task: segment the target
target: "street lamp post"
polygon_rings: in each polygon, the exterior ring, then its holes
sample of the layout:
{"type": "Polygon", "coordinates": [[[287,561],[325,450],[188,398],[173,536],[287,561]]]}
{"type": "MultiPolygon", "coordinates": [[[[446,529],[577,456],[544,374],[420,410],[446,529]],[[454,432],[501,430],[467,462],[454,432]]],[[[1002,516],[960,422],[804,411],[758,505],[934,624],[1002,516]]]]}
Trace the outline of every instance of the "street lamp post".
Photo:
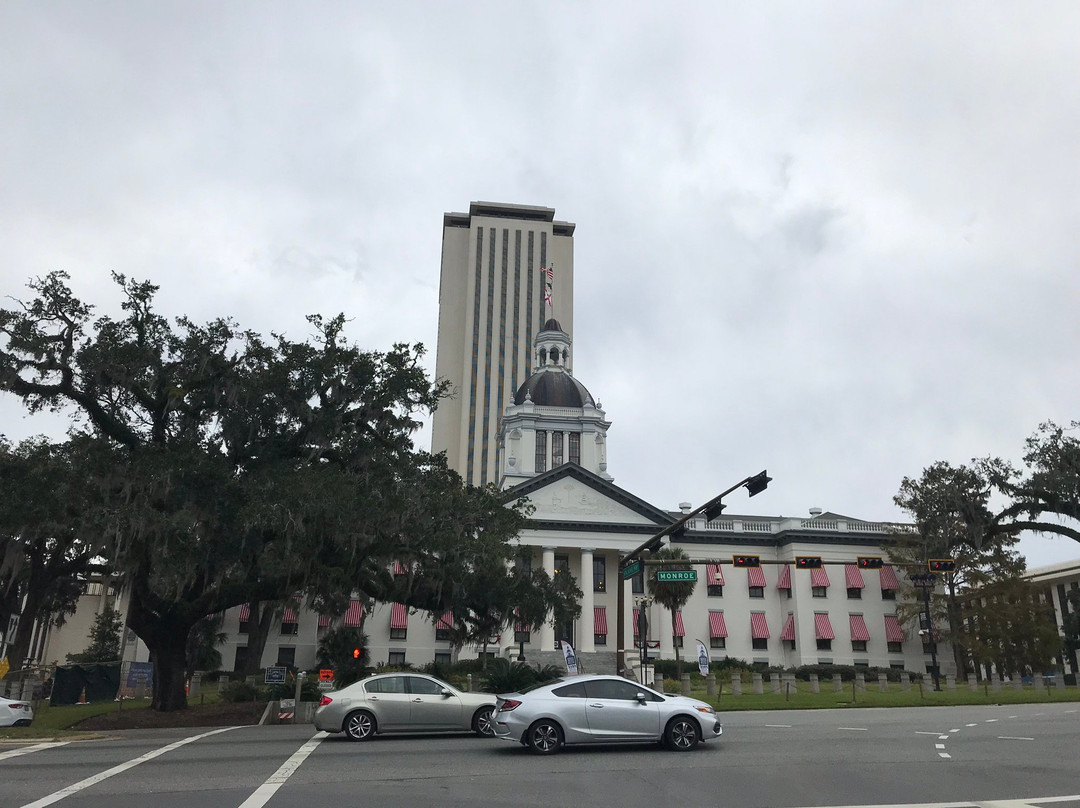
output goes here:
{"type": "MultiPolygon", "coordinates": [[[[740,488],[745,487],[751,497],[765,490],[772,478],[768,477],[767,471],[763,469],[760,473],[745,478],[711,499],[702,506],[683,515],[670,525],[666,526],[628,554],[620,561],[617,603],[616,673],[620,673],[620,666],[625,655],[624,640],[624,629],[625,580],[622,574],[623,570],[635,561],[640,562],[642,553],[654,553],[661,549],[664,537],[676,538],[685,532],[687,523],[698,515],[704,513],[708,522],[718,517],[726,506],[722,501],[724,497],[740,488]]],[[[641,650],[642,677],[647,659],[647,640],[644,629],[639,627],[641,650]]],[[[647,625],[644,607],[639,614],[639,623],[647,625]]],[[[641,564],[640,574],[644,593],[644,564],[641,564]]]]}

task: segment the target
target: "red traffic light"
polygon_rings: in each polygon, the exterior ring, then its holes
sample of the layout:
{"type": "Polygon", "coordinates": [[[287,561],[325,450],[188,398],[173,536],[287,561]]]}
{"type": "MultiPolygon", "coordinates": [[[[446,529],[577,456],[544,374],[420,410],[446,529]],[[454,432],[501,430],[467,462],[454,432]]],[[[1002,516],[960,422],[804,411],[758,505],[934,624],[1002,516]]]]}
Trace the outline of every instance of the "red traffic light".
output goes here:
{"type": "Polygon", "coordinates": [[[760,567],[760,557],[756,555],[735,555],[732,562],[734,567],[760,567]]]}
{"type": "Polygon", "coordinates": [[[795,563],[796,567],[800,569],[818,569],[822,568],[823,562],[821,557],[815,556],[796,556],[795,563]]]}
{"type": "Polygon", "coordinates": [[[861,556],[857,558],[857,564],[859,568],[866,569],[881,569],[883,566],[883,559],[880,557],[863,557],[861,556]]]}
{"type": "Polygon", "coordinates": [[[354,659],[359,659],[359,658],[361,654],[361,650],[358,648],[354,648],[352,654],[354,659]]]}
{"type": "Polygon", "coordinates": [[[929,571],[938,573],[945,572],[951,572],[955,571],[955,560],[951,558],[946,559],[931,559],[927,561],[929,571]]]}

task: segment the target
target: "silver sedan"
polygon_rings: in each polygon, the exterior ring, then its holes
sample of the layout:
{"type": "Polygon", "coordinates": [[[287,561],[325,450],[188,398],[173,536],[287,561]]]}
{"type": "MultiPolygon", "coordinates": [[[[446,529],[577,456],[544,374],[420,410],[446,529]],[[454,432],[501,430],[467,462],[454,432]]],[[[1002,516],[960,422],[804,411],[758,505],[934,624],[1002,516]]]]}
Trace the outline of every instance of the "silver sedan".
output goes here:
{"type": "Polygon", "coordinates": [[[342,732],[353,741],[365,741],[377,734],[408,732],[474,732],[478,735],[489,737],[494,734],[491,719],[496,700],[493,694],[463,692],[436,678],[422,674],[393,673],[372,676],[323,695],[314,714],[314,724],[318,730],[334,733],[342,732]]]}
{"type": "Polygon", "coordinates": [[[563,678],[525,689],[519,693],[500,695],[494,718],[495,733],[498,738],[521,743],[537,754],[549,754],[559,751],[564,744],[591,743],[663,742],[672,750],[687,751],[709,738],[722,736],[722,727],[712,706],[702,701],[687,697],[661,694],[647,687],[617,676],[576,676],[563,678]]]}

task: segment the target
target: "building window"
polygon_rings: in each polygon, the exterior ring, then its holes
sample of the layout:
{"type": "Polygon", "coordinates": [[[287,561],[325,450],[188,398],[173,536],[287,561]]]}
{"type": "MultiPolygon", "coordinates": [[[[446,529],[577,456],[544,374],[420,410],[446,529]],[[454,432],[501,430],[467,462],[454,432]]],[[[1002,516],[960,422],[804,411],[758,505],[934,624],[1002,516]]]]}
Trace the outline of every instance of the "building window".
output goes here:
{"type": "Polygon", "coordinates": [[[563,573],[569,573],[570,569],[570,564],[569,555],[561,554],[555,554],[554,559],[554,571],[556,575],[563,573]]]}
{"type": "Polygon", "coordinates": [[[536,435],[535,462],[535,471],[539,473],[547,470],[547,431],[538,430],[535,434],[536,435]]]}
{"type": "Polygon", "coordinates": [[[580,465],[581,460],[580,451],[580,434],[572,431],[568,436],[569,461],[580,465]]]}
{"type": "Polygon", "coordinates": [[[896,591],[891,589],[882,589],[881,594],[882,600],[896,601],[896,591]]]}
{"type": "Polygon", "coordinates": [[[827,587],[821,586],[813,586],[812,589],[812,597],[817,598],[823,598],[827,597],[827,587]]]}
{"type": "Polygon", "coordinates": [[[673,643],[674,647],[679,648],[684,648],[684,636],[674,635],[673,638],[673,643]]]}
{"type": "Polygon", "coordinates": [[[595,645],[602,646],[606,646],[606,634],[594,634],[594,641],[595,645]]]}
{"type": "Polygon", "coordinates": [[[298,623],[294,622],[282,622],[280,628],[280,635],[292,635],[294,636],[298,634],[298,623]]]}
{"type": "Polygon", "coordinates": [[[891,641],[887,643],[888,648],[887,649],[889,653],[902,653],[902,642],[893,642],[891,641]]]}
{"type": "Polygon", "coordinates": [[[852,640],[852,648],[853,652],[867,652],[867,642],[863,640],[852,640]]]}
{"type": "Polygon", "coordinates": [[[282,646],[278,648],[277,659],[277,666],[293,667],[295,664],[295,647],[287,646],[282,646]]]}
{"type": "Polygon", "coordinates": [[[723,585],[707,585],[707,595],[710,597],[723,597],[723,585]]]}
{"type": "Polygon", "coordinates": [[[406,659],[406,651],[390,651],[388,654],[388,665],[395,666],[401,666],[405,665],[406,659]]]}
{"type": "Polygon", "coordinates": [[[749,598],[759,599],[764,598],[764,587],[758,586],[749,586],[749,598]]]}
{"type": "Polygon", "coordinates": [[[768,650],[768,638],[752,638],[752,650],[768,650]]]}
{"type": "Polygon", "coordinates": [[[445,652],[436,652],[434,658],[434,664],[442,666],[448,666],[452,664],[452,657],[451,653],[445,652]]]}
{"type": "Polygon", "coordinates": [[[710,647],[714,649],[722,649],[726,648],[726,638],[722,637],[711,637],[710,642],[710,647]]]}
{"type": "Polygon", "coordinates": [[[861,599],[862,593],[862,588],[847,588],[847,599],[861,599]]]}
{"type": "Polygon", "coordinates": [[[593,592],[606,592],[606,564],[604,556],[594,556],[592,561],[593,567],[593,592]]]}
{"type": "Polygon", "coordinates": [[[407,628],[395,628],[391,627],[389,637],[392,640],[403,640],[407,639],[407,628]]]}
{"type": "Polygon", "coordinates": [[[643,577],[640,575],[635,575],[631,577],[632,585],[632,594],[644,594],[644,588],[643,577]]]}
{"type": "Polygon", "coordinates": [[[245,620],[241,620],[239,624],[238,633],[243,634],[249,634],[249,621],[245,620]]]}
{"type": "Polygon", "coordinates": [[[859,668],[869,668],[869,661],[860,661],[856,660],[854,663],[854,667],[859,668]]]}
{"type": "Polygon", "coordinates": [[[531,577],[532,567],[532,557],[528,555],[524,555],[517,557],[516,566],[521,570],[523,577],[527,578],[531,577]]]}
{"type": "Polygon", "coordinates": [[[516,630],[514,634],[514,643],[530,643],[530,630],[516,630]]]}
{"type": "Polygon", "coordinates": [[[235,650],[235,657],[233,670],[238,671],[242,670],[245,664],[248,650],[247,646],[237,646],[235,650]]]}
{"type": "Polygon", "coordinates": [[[451,641],[450,640],[451,629],[446,627],[436,627],[435,637],[436,641],[445,642],[451,641]]]}
{"type": "Polygon", "coordinates": [[[832,639],[822,639],[818,638],[817,641],[817,650],[831,650],[832,639]]]}
{"type": "Polygon", "coordinates": [[[782,591],[786,592],[785,593],[786,599],[791,599],[792,597],[792,589],[788,588],[782,591]]]}
{"type": "Polygon", "coordinates": [[[563,432],[551,432],[551,441],[552,469],[563,464],[563,432]]]}

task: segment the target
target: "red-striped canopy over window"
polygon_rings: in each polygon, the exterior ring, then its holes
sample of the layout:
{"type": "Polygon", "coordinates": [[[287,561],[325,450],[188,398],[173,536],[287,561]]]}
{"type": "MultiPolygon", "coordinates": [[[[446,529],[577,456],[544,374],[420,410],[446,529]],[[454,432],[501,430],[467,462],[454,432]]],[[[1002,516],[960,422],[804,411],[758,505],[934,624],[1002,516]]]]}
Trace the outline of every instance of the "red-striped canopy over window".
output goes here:
{"type": "Polygon", "coordinates": [[[816,639],[823,640],[832,640],[835,636],[827,613],[815,613],[815,631],[816,639]]]}
{"type": "Polygon", "coordinates": [[[242,604],[239,609],[239,622],[248,622],[250,617],[250,609],[249,604],[242,604]]]}
{"type": "Polygon", "coordinates": [[[594,606],[594,634],[601,635],[607,635],[608,629],[606,615],[606,607],[602,606],[594,606]]]}
{"type": "Polygon", "coordinates": [[[333,618],[329,615],[319,615],[318,622],[318,628],[326,628],[330,626],[333,618]]]}
{"type": "Polygon", "coordinates": [[[351,600],[344,618],[344,626],[349,627],[360,627],[362,622],[363,614],[363,606],[361,601],[357,600],[351,600]]]}
{"type": "Polygon", "coordinates": [[[887,642],[903,642],[905,638],[903,630],[896,615],[884,615],[884,621],[886,637],[887,642]]]}
{"type": "Polygon", "coordinates": [[[395,560],[393,568],[393,575],[403,575],[408,573],[408,568],[403,562],[395,560]]]}
{"type": "Polygon", "coordinates": [[[436,629],[452,629],[454,625],[454,615],[452,610],[447,610],[438,620],[436,624],[436,629]]]}
{"type": "Polygon", "coordinates": [[[408,609],[404,604],[394,603],[392,606],[390,621],[390,628],[395,629],[406,629],[408,621],[408,609]]]}
{"type": "Polygon", "coordinates": [[[894,569],[891,565],[884,565],[880,571],[880,581],[881,589],[886,590],[897,590],[901,588],[894,569]]]}
{"type": "Polygon", "coordinates": [[[828,587],[830,584],[826,569],[822,567],[820,568],[811,569],[811,583],[812,587],[828,587]]]}
{"type": "Polygon", "coordinates": [[[675,621],[674,632],[674,636],[681,637],[685,636],[685,630],[681,610],[677,610],[674,615],[675,621]]]}
{"type": "Polygon", "coordinates": [[[724,578],[721,564],[708,564],[706,567],[706,580],[707,586],[724,586],[724,578]]]}
{"type": "Polygon", "coordinates": [[[870,636],[863,615],[859,614],[851,614],[849,617],[849,623],[852,641],[861,641],[865,642],[870,640],[870,636]]]}
{"type": "Polygon", "coordinates": [[[728,636],[723,611],[709,611],[710,637],[725,638],[728,636]]]}
{"type": "Polygon", "coordinates": [[[282,619],[282,623],[297,623],[297,616],[295,610],[292,608],[286,607],[283,612],[282,619]]]}
{"type": "Polygon", "coordinates": [[[778,580],[777,587],[779,589],[791,589],[791,574],[790,565],[785,565],[782,570],[778,580]]]}
{"type": "Polygon", "coordinates": [[[768,639],[770,635],[765,612],[751,612],[750,615],[752,638],[757,639],[768,639]]]}
{"type": "Polygon", "coordinates": [[[793,613],[789,613],[786,620],[780,636],[780,640],[795,641],[795,634],[794,617],[793,613]]]}
{"type": "Polygon", "coordinates": [[[759,567],[747,569],[749,587],[765,587],[766,585],[764,570],[759,567]]]}
{"type": "Polygon", "coordinates": [[[847,564],[845,567],[845,572],[846,588],[851,589],[863,589],[865,585],[861,572],[856,564],[847,564]]]}
{"type": "Polygon", "coordinates": [[[633,609],[632,616],[633,632],[635,637],[639,637],[639,631],[640,609],[633,609]]]}

